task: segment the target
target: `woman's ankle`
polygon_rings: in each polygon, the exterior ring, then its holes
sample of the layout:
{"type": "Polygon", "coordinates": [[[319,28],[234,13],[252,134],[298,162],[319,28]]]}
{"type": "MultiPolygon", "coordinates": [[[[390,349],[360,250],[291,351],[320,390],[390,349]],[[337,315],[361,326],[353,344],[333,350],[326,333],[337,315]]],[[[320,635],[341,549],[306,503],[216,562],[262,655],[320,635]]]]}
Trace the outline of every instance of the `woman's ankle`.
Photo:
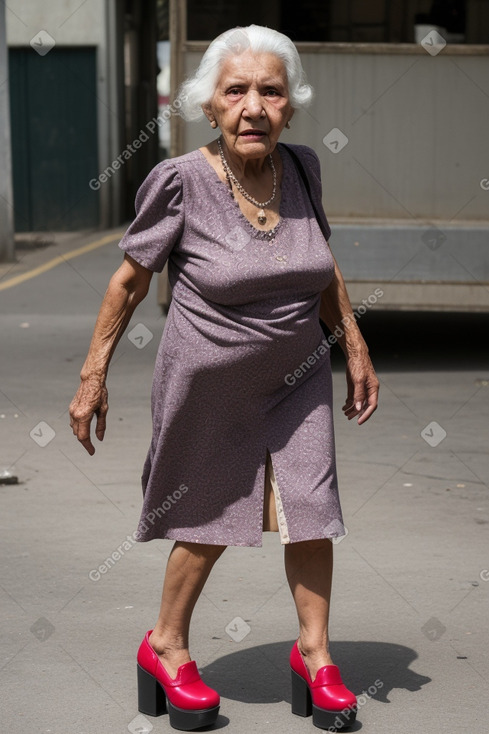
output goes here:
{"type": "Polygon", "coordinates": [[[328,642],[321,641],[323,642],[304,640],[299,637],[298,642],[298,647],[301,654],[312,679],[313,680],[318,669],[326,665],[334,664],[329,650],[329,646],[328,642]]]}
{"type": "Polygon", "coordinates": [[[149,642],[152,648],[155,652],[168,675],[174,680],[177,676],[179,667],[191,661],[191,659],[188,647],[184,642],[173,639],[162,637],[152,633],[149,638],[149,642]]]}
{"type": "Polygon", "coordinates": [[[181,635],[171,635],[167,633],[161,633],[155,628],[149,637],[150,645],[159,656],[171,658],[172,657],[179,657],[185,654],[188,654],[188,641],[181,635]]]}

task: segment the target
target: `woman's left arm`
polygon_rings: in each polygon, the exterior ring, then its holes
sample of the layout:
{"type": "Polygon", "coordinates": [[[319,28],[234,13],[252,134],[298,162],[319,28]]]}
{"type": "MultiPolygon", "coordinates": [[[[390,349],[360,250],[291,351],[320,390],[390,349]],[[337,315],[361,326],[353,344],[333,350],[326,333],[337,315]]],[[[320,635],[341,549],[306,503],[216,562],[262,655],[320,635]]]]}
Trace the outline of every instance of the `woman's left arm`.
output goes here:
{"type": "Polygon", "coordinates": [[[341,272],[335,260],[335,272],[332,282],[321,294],[320,316],[332,333],[340,329],[341,335],[335,334],[346,358],[347,397],[342,409],[349,420],[357,416],[359,425],[367,421],[376,409],[378,402],[379,383],[369,356],[368,348],[357,324],[341,272]]]}

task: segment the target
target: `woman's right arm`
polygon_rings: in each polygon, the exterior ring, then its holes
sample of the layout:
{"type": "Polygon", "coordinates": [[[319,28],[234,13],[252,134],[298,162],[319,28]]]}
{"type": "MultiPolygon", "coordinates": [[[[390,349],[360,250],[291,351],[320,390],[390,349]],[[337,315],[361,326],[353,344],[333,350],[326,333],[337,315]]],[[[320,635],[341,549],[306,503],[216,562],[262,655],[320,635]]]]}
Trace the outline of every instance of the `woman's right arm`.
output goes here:
{"type": "Polygon", "coordinates": [[[98,315],[87,357],[80,374],[81,384],[70,405],[70,423],[74,434],[90,455],[94,455],[95,449],[90,438],[90,428],[93,415],[97,416],[95,434],[100,442],[104,438],[106,424],[106,416],[108,409],[106,379],[110,361],[119,340],[126,328],[136,307],[146,296],[153,273],[126,254],[123,263],[111,278],[98,315]]]}

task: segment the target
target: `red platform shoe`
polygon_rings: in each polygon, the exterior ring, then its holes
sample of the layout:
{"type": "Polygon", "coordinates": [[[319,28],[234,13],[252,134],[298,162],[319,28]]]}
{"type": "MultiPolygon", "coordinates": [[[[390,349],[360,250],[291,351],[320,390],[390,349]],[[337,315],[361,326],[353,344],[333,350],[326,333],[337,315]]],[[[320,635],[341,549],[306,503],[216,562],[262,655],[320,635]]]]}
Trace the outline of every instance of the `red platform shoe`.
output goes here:
{"type": "Polygon", "coordinates": [[[160,716],[168,710],[170,723],[173,728],[186,731],[213,724],[216,720],[219,712],[220,698],[218,694],[201,680],[195,660],[179,666],[176,678],[172,679],[164,668],[158,656],[149,643],[150,629],[139,647],[137,658],[138,686],[138,709],[141,713],[153,716],[160,716]]]}
{"type": "Polygon", "coordinates": [[[290,655],[290,660],[292,680],[292,713],[301,716],[313,716],[313,723],[316,727],[332,731],[343,729],[352,725],[356,718],[357,702],[355,695],[343,684],[339,670],[336,665],[327,665],[319,669],[313,683],[311,679],[296,641],[290,655]]]}

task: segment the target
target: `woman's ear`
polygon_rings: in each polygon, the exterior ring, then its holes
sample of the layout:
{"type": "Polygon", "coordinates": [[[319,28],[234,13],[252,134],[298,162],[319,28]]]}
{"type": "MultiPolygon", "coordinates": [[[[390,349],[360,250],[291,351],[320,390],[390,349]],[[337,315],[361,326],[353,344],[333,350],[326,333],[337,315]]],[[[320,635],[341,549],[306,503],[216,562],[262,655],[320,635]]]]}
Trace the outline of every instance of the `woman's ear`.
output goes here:
{"type": "Polygon", "coordinates": [[[210,106],[208,103],[202,105],[202,109],[210,124],[213,129],[217,128],[218,125],[210,106]]]}

